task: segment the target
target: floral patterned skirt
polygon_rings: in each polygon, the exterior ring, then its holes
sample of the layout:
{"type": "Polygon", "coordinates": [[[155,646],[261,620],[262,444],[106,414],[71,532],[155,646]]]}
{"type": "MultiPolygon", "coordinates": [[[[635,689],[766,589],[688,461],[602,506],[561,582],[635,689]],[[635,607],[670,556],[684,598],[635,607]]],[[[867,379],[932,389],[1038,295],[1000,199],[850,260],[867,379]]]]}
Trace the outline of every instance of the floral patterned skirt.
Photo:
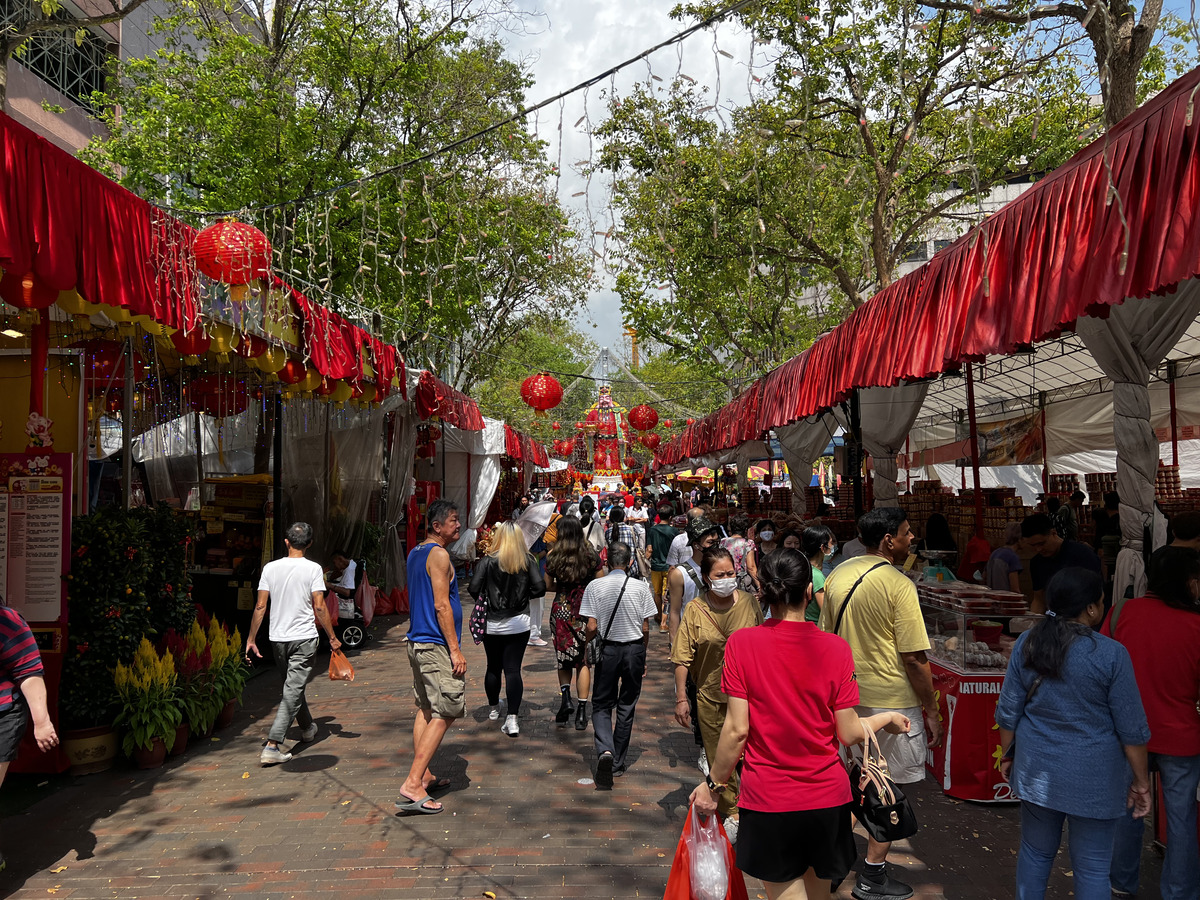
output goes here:
{"type": "Polygon", "coordinates": [[[586,621],[580,617],[579,612],[584,590],[583,585],[577,585],[565,591],[561,590],[557,593],[551,609],[550,620],[558,667],[562,669],[572,669],[584,664],[586,643],[586,621]]]}

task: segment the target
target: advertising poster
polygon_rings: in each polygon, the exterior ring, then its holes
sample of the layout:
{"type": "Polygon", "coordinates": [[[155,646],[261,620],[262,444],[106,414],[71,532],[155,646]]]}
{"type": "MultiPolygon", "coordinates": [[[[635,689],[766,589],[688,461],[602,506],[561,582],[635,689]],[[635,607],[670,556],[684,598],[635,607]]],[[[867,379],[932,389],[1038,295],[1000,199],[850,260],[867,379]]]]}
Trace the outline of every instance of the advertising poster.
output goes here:
{"type": "Polygon", "coordinates": [[[931,661],[935,693],[938,700],[943,736],[941,744],[928,752],[927,767],[948,795],[960,799],[987,802],[1015,801],[1009,784],[1000,776],[998,767],[1000,756],[999,730],[994,718],[1004,675],[962,674],[931,661]]]}
{"type": "Polygon", "coordinates": [[[994,422],[977,424],[977,434],[980,466],[1040,465],[1042,460],[1042,434],[1039,424],[1039,413],[1026,415],[994,422]]]}

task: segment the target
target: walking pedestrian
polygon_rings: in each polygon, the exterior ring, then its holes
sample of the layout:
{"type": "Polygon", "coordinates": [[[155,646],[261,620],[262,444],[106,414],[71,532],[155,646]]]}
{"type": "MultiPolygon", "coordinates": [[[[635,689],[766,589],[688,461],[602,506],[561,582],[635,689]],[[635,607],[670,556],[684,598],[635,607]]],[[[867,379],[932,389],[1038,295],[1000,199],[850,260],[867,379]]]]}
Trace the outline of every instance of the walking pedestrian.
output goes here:
{"type": "Polygon", "coordinates": [[[1021,799],[1021,842],[1016,871],[1017,900],[1039,900],[1044,896],[1065,821],[1069,823],[1069,845],[1074,878],[1074,896],[1082,900],[1108,900],[1115,834],[1120,820],[1128,807],[1138,819],[1151,809],[1147,746],[1150,734],[1129,654],[1120,643],[1092,631],[1105,619],[1104,585],[1098,572],[1070,566],[1054,575],[1044,589],[1047,608],[1044,618],[1019,637],[1013,648],[995,714],[1003,754],[999,770],[1021,799]]]}
{"type": "Polygon", "coordinates": [[[327,633],[332,650],[340,649],[324,598],[326,587],[323,570],[319,564],[305,557],[313,539],[313,528],[305,522],[296,522],[288,528],[284,541],[288,555],[264,565],[259,581],[256,604],[247,637],[246,658],[263,657],[256,643],[256,637],[270,603],[269,638],[272,643],[275,663],[284,681],[282,698],[272,725],[259,756],[260,765],[267,766],[287,762],[293,756],[280,747],[294,718],[302,728],[300,743],[309,743],[316,739],[318,728],[307,705],[305,691],[319,643],[317,624],[327,633]]]}
{"type": "Polygon", "coordinates": [[[499,694],[502,671],[506,687],[507,713],[501,732],[514,738],[519,734],[519,716],[523,695],[522,663],[531,628],[530,610],[532,598],[544,596],[546,587],[538,561],[527,551],[524,538],[519,528],[510,521],[498,525],[493,533],[488,554],[477,564],[468,589],[473,599],[485,598],[488,609],[483,643],[487,659],[484,686],[490,709],[489,720],[499,719],[499,694]]]}
{"type": "Polygon", "coordinates": [[[651,586],[658,611],[656,618],[661,632],[668,632],[665,595],[669,569],[668,557],[673,543],[680,532],[671,522],[672,510],[670,504],[663,502],[657,508],[658,522],[649,528],[647,541],[650,552],[651,586]]]}
{"type": "Polygon", "coordinates": [[[903,733],[911,724],[906,716],[893,710],[861,718],[856,711],[860,700],[852,653],[844,640],[824,633],[805,619],[805,607],[811,600],[811,566],[800,552],[782,548],[764,559],[760,568],[763,595],[772,616],[762,627],[739,629],[726,641],[721,686],[728,698],[726,716],[708,776],[690,795],[698,813],[711,816],[731,790],[736,767],[742,762],[735,864],[740,870],[762,880],[770,900],[825,900],[853,868],[856,852],[852,834],[851,789],[836,743],[852,746],[863,741],[867,729],[903,733]]]}
{"type": "MultiPolygon", "coordinates": [[[[727,695],[721,690],[721,675],[726,644],[732,634],[740,629],[762,624],[763,617],[760,605],[752,596],[738,589],[736,571],[732,555],[727,549],[717,546],[705,552],[701,561],[701,573],[705,591],[686,607],[669,657],[675,667],[676,701],[674,717],[682,727],[691,729],[693,725],[686,684],[690,678],[696,689],[696,721],[707,760],[715,759],[718,742],[726,716],[727,695]]],[[[737,781],[734,773],[728,792],[721,797],[718,810],[723,819],[737,819],[737,781]]]]}
{"type": "MultiPolygon", "coordinates": [[[[1186,547],[1168,546],[1152,556],[1148,595],[1125,602],[1113,636],[1129,653],[1150,729],[1149,765],[1160,773],[1166,824],[1166,847],[1160,882],[1162,900],[1200,900],[1200,850],[1197,846],[1197,792],[1200,787],[1200,554],[1186,547]]],[[[1145,826],[1142,820],[1128,813],[1118,823],[1110,879],[1114,897],[1137,897],[1145,826]]]]}
{"type": "Polygon", "coordinates": [[[420,814],[436,814],[444,811],[444,805],[430,798],[430,791],[448,788],[449,780],[435,778],[429,766],[451,724],[465,714],[465,683],[466,661],[460,647],[462,614],[456,577],[446,546],[458,540],[461,529],[458,508],[451,500],[440,499],[430,502],[427,511],[427,539],[410,552],[407,559],[407,584],[410,606],[410,622],[407,638],[407,654],[413,674],[413,690],[418,711],[413,726],[413,759],[409,772],[399,788],[400,799],[395,805],[398,810],[420,814]]]}
{"type": "Polygon", "coordinates": [[[575,710],[575,729],[584,730],[587,725],[587,705],[592,683],[591,670],[587,658],[586,618],[581,616],[581,604],[585,589],[594,579],[600,566],[599,557],[585,539],[578,519],[564,518],[560,523],[559,538],[547,557],[546,572],[548,588],[556,592],[551,612],[551,625],[556,655],[561,702],[554,721],[562,728],[570,719],[572,709],[570,684],[574,673],[578,704],[575,710]]]}
{"type": "Polygon", "coordinates": [[[704,552],[720,542],[720,531],[712,521],[702,516],[690,518],[687,525],[686,536],[692,553],[669,572],[668,580],[669,616],[669,634],[672,647],[676,636],[684,609],[691,600],[704,591],[701,569],[701,563],[704,552]]]}
{"type": "MultiPolygon", "coordinates": [[[[892,564],[907,558],[912,537],[906,512],[897,508],[877,508],[860,517],[857,528],[867,553],[839,564],[825,582],[825,603],[820,616],[820,628],[843,638],[850,644],[857,673],[860,697],[859,716],[896,711],[912,722],[905,734],[883,734],[879,741],[893,780],[902,786],[924,780],[927,746],[936,746],[940,739],[940,725],[930,666],[926,656],[930,643],[914,584],[892,564]]],[[[885,862],[890,845],[870,838],[865,863],[851,894],[858,900],[898,900],[912,896],[913,888],[889,876],[885,862]]]]}
{"type": "Polygon", "coordinates": [[[816,525],[806,528],[802,533],[802,549],[812,568],[812,577],[813,599],[806,607],[806,620],[815,623],[819,622],[820,614],[825,602],[825,576],[822,570],[822,566],[826,558],[830,557],[836,552],[837,546],[836,538],[828,527],[823,525],[816,525]]]}
{"type": "Polygon", "coordinates": [[[585,590],[581,604],[581,615],[587,618],[587,637],[589,641],[601,639],[603,645],[595,656],[595,683],[593,697],[593,729],[598,760],[595,779],[598,788],[610,789],[614,778],[625,774],[636,706],[646,668],[646,646],[649,635],[649,620],[656,615],[652,594],[645,581],[633,578],[626,573],[633,549],[625,542],[615,542],[608,547],[609,574],[592,582],[585,590]]]}
{"type": "Polygon", "coordinates": [[[757,593],[757,562],[754,544],[747,536],[749,528],[749,518],[742,514],[733,514],[729,520],[729,536],[722,539],[720,545],[729,551],[733,560],[739,589],[752,594],[757,593]]]}
{"type": "MultiPolygon", "coordinates": [[[[35,638],[21,614],[0,600],[0,786],[4,780],[10,763],[15,759],[27,726],[26,711],[30,713],[34,727],[34,738],[39,750],[46,753],[58,745],[59,739],[49,715],[43,665],[35,638]]],[[[4,857],[0,853],[0,872],[7,866],[4,857]]]]}
{"type": "Polygon", "coordinates": [[[606,543],[610,545],[615,542],[628,543],[633,552],[627,570],[628,574],[636,578],[643,578],[640,556],[637,547],[637,540],[632,526],[625,523],[625,510],[623,506],[615,505],[609,510],[608,523],[605,535],[606,543]]]}
{"type": "Polygon", "coordinates": [[[604,528],[602,522],[597,519],[597,513],[595,501],[590,495],[586,495],[580,500],[578,513],[584,536],[598,554],[605,548],[604,528]]]}

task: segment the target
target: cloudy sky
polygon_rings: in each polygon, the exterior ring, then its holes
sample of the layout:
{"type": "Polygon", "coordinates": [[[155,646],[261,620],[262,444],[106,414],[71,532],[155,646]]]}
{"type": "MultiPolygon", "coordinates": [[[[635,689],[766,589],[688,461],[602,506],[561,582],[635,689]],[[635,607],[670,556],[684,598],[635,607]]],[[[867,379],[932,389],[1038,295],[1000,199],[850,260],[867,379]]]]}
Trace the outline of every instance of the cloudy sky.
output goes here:
{"type": "MultiPolygon", "coordinates": [[[[503,36],[513,58],[526,62],[536,81],[527,98],[532,104],[567,89],[663,41],[692,24],[671,19],[668,13],[677,0],[517,0],[517,6],[528,14],[524,33],[503,36]]],[[[724,23],[711,30],[698,32],[679,45],[658,51],[646,62],[636,63],[615,76],[615,80],[572,95],[562,103],[563,137],[561,195],[563,203],[596,226],[589,231],[606,231],[610,224],[606,207],[607,185],[597,180],[588,185],[574,173],[573,165],[589,159],[593,150],[587,129],[603,121],[605,102],[600,93],[614,87],[619,94],[656,74],[668,84],[678,71],[719,92],[720,106],[746,102],[751,44],[746,34],[734,24],[724,23]]],[[[596,289],[579,324],[598,344],[616,349],[622,347],[622,325],[618,298],[610,289],[596,289]]],[[[558,159],[558,105],[541,111],[535,124],[539,135],[550,141],[549,158],[558,159]]]]}

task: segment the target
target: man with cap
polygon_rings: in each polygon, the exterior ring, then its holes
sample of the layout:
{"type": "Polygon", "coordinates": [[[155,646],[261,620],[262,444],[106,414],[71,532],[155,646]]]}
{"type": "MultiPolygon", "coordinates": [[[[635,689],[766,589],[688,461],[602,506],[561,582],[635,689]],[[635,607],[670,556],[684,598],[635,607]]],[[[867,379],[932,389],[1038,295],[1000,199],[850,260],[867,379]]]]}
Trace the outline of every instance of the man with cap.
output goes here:
{"type": "Polygon", "coordinates": [[[718,544],[721,537],[720,529],[715,523],[703,516],[689,517],[685,533],[692,554],[669,571],[668,582],[669,616],[668,623],[670,640],[673,644],[682,617],[683,609],[690,601],[704,591],[700,565],[704,551],[718,544]]]}

